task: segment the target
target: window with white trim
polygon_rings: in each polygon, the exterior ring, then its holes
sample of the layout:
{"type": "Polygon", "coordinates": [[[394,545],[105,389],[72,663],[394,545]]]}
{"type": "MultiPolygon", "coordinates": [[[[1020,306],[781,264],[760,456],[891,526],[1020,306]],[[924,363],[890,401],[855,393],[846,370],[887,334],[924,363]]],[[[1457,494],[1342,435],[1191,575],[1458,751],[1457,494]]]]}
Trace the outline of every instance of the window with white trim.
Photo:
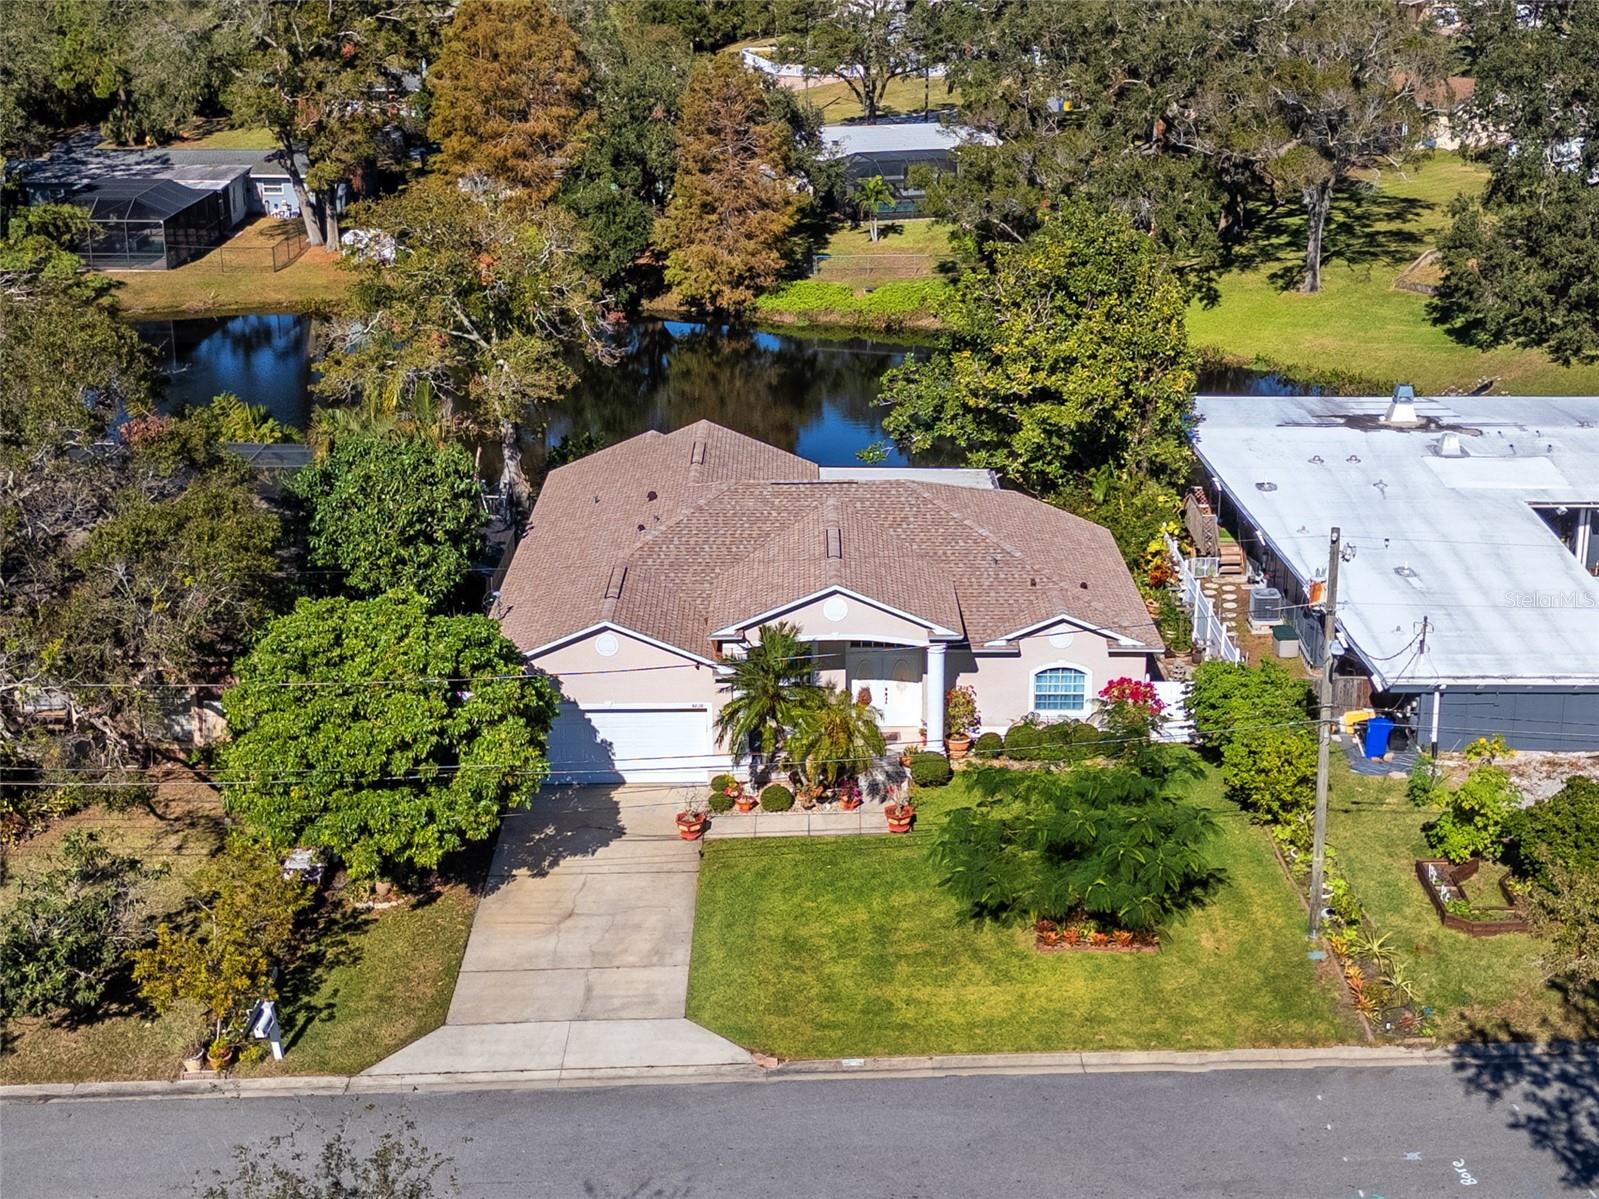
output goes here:
{"type": "Polygon", "coordinates": [[[1043,714],[1069,714],[1083,712],[1086,707],[1087,677],[1084,671],[1069,667],[1054,667],[1041,670],[1033,676],[1033,710],[1043,714]]]}

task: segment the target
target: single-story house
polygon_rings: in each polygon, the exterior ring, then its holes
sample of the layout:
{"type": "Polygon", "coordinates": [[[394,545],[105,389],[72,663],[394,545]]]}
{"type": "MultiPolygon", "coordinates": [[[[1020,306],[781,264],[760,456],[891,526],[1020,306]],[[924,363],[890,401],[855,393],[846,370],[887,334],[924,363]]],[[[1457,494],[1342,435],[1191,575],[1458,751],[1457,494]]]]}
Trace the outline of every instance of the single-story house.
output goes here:
{"type": "Polygon", "coordinates": [[[956,170],[955,148],[965,143],[994,144],[994,138],[965,127],[922,121],[895,121],[872,124],[843,124],[823,126],[820,132],[825,158],[842,162],[847,186],[852,187],[863,179],[881,175],[896,197],[892,215],[913,215],[918,212],[925,191],[910,184],[909,177],[914,168],[926,167],[939,174],[956,170]]]}
{"type": "Polygon", "coordinates": [[[1404,386],[1391,397],[1199,396],[1193,443],[1209,481],[1211,506],[1242,547],[1259,586],[1277,589],[1309,662],[1322,660],[1321,601],[1328,570],[1330,529],[1338,526],[1342,542],[1336,603],[1335,675],[1361,683],[1372,705],[1400,715],[1419,743],[1451,750],[1498,733],[1517,748],[1577,751],[1599,746],[1599,397],[1416,397],[1404,386]]]}
{"type": "Polygon", "coordinates": [[[558,678],[565,700],[549,741],[553,775],[568,781],[702,781],[731,765],[728,747],[717,743],[714,720],[728,697],[729,662],[759,639],[761,625],[787,620],[813,647],[816,678],[869,696],[891,741],[943,747],[945,691],[962,683],[974,687],[983,729],[1001,731],[1032,713],[1049,719],[1091,716],[1099,689],[1112,677],[1147,678],[1163,644],[1112,538],[1099,526],[1016,492],[1000,490],[987,472],[891,468],[833,470],[703,420],[671,433],[645,433],[550,472],[502,582],[494,612],[529,664],[558,678]]]}

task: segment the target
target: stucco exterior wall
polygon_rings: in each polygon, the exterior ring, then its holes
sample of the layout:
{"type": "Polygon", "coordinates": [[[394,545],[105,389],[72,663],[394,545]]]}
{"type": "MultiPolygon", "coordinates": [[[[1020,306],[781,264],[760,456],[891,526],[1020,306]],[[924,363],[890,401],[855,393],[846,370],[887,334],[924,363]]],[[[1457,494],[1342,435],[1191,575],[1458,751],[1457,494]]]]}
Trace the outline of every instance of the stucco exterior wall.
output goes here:
{"type": "Polygon", "coordinates": [[[605,633],[596,633],[549,651],[531,660],[531,664],[557,676],[566,699],[583,706],[662,703],[669,704],[707,703],[718,709],[726,694],[719,689],[714,669],[621,632],[609,633],[615,644],[615,652],[606,656],[598,651],[605,633]]]}
{"type": "MultiPolygon", "coordinates": [[[[842,596],[830,596],[773,616],[768,624],[779,620],[796,624],[805,638],[818,640],[886,641],[897,644],[926,645],[929,639],[924,627],[858,600],[842,596]]],[[[754,625],[743,630],[749,639],[756,640],[754,625]]]]}
{"type": "Polygon", "coordinates": [[[1039,670],[1054,666],[1070,666],[1087,673],[1085,691],[1091,713],[1094,696],[1109,679],[1119,677],[1148,678],[1148,660],[1146,656],[1110,655],[1106,638],[1084,631],[1051,633],[1046,632],[1019,640],[1019,653],[1006,655],[974,654],[969,650],[951,651],[948,661],[949,685],[971,685],[975,689],[983,731],[1002,732],[1031,712],[1033,677],[1039,670]]]}

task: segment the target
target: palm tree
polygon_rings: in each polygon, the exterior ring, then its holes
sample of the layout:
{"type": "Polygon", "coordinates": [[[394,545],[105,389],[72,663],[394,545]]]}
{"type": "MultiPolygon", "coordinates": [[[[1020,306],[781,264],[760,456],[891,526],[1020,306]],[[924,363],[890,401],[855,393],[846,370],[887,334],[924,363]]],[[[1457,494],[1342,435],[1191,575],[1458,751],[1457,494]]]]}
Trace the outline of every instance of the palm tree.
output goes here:
{"type": "Polygon", "coordinates": [[[871,767],[872,763],[885,752],[885,739],[877,725],[875,711],[849,694],[829,685],[818,703],[803,713],[788,743],[789,757],[798,765],[807,781],[813,784],[831,787],[843,779],[856,777],[871,767]]]}
{"type": "Polygon", "coordinates": [[[759,641],[750,647],[744,657],[735,660],[727,684],[732,694],[717,717],[717,733],[737,759],[756,748],[770,764],[782,746],[785,736],[820,699],[822,690],[813,682],[809,647],[799,638],[796,625],[780,622],[759,628],[759,641]]]}
{"type": "Polygon", "coordinates": [[[879,212],[882,207],[892,205],[895,199],[893,191],[882,175],[860,179],[856,185],[856,194],[857,200],[868,217],[870,224],[869,238],[872,243],[878,242],[879,236],[879,212]]]}

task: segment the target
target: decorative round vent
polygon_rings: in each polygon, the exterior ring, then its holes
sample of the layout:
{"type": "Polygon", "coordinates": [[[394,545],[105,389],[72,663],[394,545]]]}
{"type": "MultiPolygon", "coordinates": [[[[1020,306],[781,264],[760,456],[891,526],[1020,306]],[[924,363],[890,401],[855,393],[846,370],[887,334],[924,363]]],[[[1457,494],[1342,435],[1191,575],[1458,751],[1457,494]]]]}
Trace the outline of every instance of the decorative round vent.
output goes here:
{"type": "Polygon", "coordinates": [[[616,655],[620,647],[619,639],[611,633],[604,633],[595,639],[594,646],[595,652],[600,656],[609,658],[616,655]]]}
{"type": "Polygon", "coordinates": [[[825,601],[821,612],[828,621],[836,623],[842,621],[848,614],[850,610],[849,605],[843,597],[835,595],[825,601]]]}
{"type": "Polygon", "coordinates": [[[1075,634],[1068,632],[1050,634],[1049,643],[1053,648],[1067,648],[1072,644],[1075,638],[1075,634]]]}

